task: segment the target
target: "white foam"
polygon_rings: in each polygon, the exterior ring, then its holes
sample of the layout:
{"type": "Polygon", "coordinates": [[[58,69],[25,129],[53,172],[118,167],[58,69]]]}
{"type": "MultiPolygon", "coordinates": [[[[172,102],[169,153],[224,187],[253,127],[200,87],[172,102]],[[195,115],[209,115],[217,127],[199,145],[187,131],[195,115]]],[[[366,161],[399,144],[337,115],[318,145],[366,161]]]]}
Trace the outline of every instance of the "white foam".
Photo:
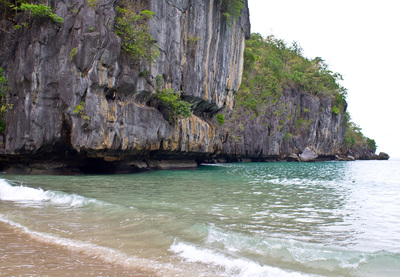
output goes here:
{"type": "MultiPolygon", "coordinates": [[[[395,253],[389,253],[384,251],[374,252],[364,252],[340,248],[328,247],[320,244],[303,242],[290,239],[253,237],[238,233],[221,229],[214,226],[206,227],[208,232],[207,241],[208,245],[213,245],[217,244],[222,245],[224,250],[235,255],[245,252],[249,252],[260,255],[265,258],[278,259],[292,265],[300,265],[311,270],[315,270],[328,273],[339,272],[347,272],[348,275],[363,276],[375,276],[380,275],[368,273],[368,271],[374,270],[374,272],[384,271],[389,273],[381,276],[398,276],[392,273],[400,263],[400,255],[395,253]]],[[[279,276],[289,276],[287,275],[276,275],[279,276]]],[[[260,276],[270,276],[264,274],[260,276]]]]}
{"type": "Polygon", "coordinates": [[[88,198],[75,194],[70,194],[62,192],[54,191],[45,191],[40,188],[33,188],[21,185],[17,186],[14,186],[8,183],[6,180],[0,179],[0,200],[13,201],[18,201],[49,202],[60,205],[67,205],[75,207],[90,204],[107,204],[95,199],[88,198]]]}
{"type": "Polygon", "coordinates": [[[216,167],[220,166],[218,167],[223,167],[226,165],[222,163],[203,163],[199,165],[204,166],[218,166],[216,167]]]}
{"type": "Polygon", "coordinates": [[[176,242],[170,247],[170,251],[176,254],[187,262],[196,263],[200,263],[214,266],[219,269],[223,269],[223,275],[230,276],[245,277],[250,276],[254,277],[261,276],[265,277],[272,276],[289,276],[293,277],[300,276],[311,276],[300,273],[285,271],[276,267],[261,265],[255,262],[241,258],[233,258],[213,250],[201,248],[181,242],[176,242]]]}

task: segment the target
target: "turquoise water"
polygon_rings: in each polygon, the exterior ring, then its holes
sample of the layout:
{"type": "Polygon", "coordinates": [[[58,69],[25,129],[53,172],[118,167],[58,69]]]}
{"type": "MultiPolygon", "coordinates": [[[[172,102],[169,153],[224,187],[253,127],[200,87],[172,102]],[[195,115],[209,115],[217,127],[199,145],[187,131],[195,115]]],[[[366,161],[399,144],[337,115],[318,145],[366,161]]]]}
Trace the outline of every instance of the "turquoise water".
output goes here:
{"type": "Polygon", "coordinates": [[[400,276],[400,161],[357,161],[352,162],[296,163],[248,163],[204,165],[193,171],[156,171],[125,175],[60,176],[42,176],[2,175],[0,182],[0,220],[40,241],[72,249],[122,266],[156,271],[159,276],[400,276]]]}

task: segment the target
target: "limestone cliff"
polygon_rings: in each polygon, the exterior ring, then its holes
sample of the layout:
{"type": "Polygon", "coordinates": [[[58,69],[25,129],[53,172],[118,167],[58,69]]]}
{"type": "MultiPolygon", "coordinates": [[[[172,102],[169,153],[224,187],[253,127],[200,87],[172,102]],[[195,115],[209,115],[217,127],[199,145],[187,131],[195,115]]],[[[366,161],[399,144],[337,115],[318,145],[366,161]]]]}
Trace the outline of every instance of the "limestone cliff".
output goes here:
{"type": "Polygon", "coordinates": [[[250,35],[249,15],[246,1],[240,18],[232,23],[226,21],[219,0],[168,0],[132,1],[131,5],[153,11],[156,16],[149,22],[150,32],[157,44],[161,54],[152,65],[134,66],[129,58],[121,52],[121,38],[116,35],[114,30],[116,13],[115,7],[123,1],[92,1],[91,5],[86,1],[80,0],[64,1],[51,1],[53,11],[65,20],[62,24],[56,24],[50,20],[31,18],[26,23],[26,15],[20,15],[4,23],[0,37],[2,45],[0,56],[0,66],[4,68],[11,87],[9,101],[13,106],[6,116],[6,125],[1,152],[2,167],[17,169],[27,172],[66,172],[73,170],[87,172],[105,169],[112,171],[132,171],[142,168],[194,167],[195,159],[213,154],[221,146],[215,127],[208,119],[220,109],[233,106],[233,95],[241,83],[245,38],[250,35]],[[155,93],[156,78],[162,79],[162,88],[172,88],[193,105],[193,115],[189,118],[176,120],[173,124],[164,118],[160,110],[148,104],[155,93]],[[15,23],[25,22],[25,28],[13,29],[15,23]]]}
{"type": "Polygon", "coordinates": [[[250,111],[240,108],[228,113],[228,119],[223,128],[224,146],[219,157],[230,160],[251,160],[255,161],[276,160],[297,160],[296,155],[300,154],[308,147],[318,155],[320,159],[333,159],[340,151],[346,130],[343,112],[336,114],[332,112],[333,100],[329,97],[316,97],[292,88],[286,88],[276,102],[269,105],[263,113],[257,116],[250,111]]]}
{"type": "Polygon", "coordinates": [[[12,107],[4,116],[5,130],[1,135],[0,169],[12,172],[43,173],[131,172],[152,168],[195,168],[199,162],[254,160],[297,160],[299,154],[307,148],[318,154],[320,159],[332,159],[338,154],[348,155],[342,148],[346,130],[345,117],[346,103],[338,112],[334,97],[315,95],[290,84],[263,104],[262,111],[253,113],[240,107],[238,90],[241,83],[245,58],[245,40],[250,38],[249,13],[246,0],[239,19],[231,20],[224,15],[223,0],[146,0],[120,1],[53,0],[48,3],[57,15],[63,18],[63,23],[58,23],[48,18],[19,13],[10,15],[1,10],[0,53],[0,66],[9,82],[10,90],[7,100],[12,107]],[[121,47],[124,41],[116,33],[117,6],[123,5],[135,12],[150,10],[156,15],[146,23],[160,54],[153,63],[149,61],[134,61],[121,47]],[[170,118],[162,105],[155,105],[155,95],[162,89],[173,89],[184,100],[191,104],[193,114],[187,118],[170,118]],[[215,119],[217,115],[225,114],[226,122],[222,124],[215,119]]]}
{"type": "Polygon", "coordinates": [[[375,157],[374,153],[376,148],[375,141],[365,137],[358,126],[350,121],[350,115],[346,112],[347,106],[346,100],[347,90],[339,84],[343,76],[329,70],[329,66],[320,58],[309,59],[303,55],[301,47],[296,43],[290,46],[283,41],[272,36],[265,38],[258,34],[252,34],[250,39],[246,41],[243,81],[240,89],[235,96],[235,109],[220,111],[219,117],[220,132],[220,138],[223,143],[223,148],[216,156],[216,160],[241,161],[250,161],[283,160],[296,161],[331,160],[370,159],[375,157]]]}

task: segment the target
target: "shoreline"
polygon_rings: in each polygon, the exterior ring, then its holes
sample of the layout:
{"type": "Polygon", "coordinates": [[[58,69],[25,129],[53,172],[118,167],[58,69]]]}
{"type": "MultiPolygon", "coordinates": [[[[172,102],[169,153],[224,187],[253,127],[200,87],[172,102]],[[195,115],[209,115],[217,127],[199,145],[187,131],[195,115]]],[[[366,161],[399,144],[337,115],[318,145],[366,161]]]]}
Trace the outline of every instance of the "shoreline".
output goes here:
{"type": "Polygon", "coordinates": [[[1,276],[52,276],[56,275],[71,276],[127,276],[144,277],[153,276],[156,274],[135,269],[134,270],[100,260],[90,256],[70,250],[65,247],[48,244],[33,239],[27,234],[16,229],[4,222],[0,221],[0,260],[1,258],[0,273],[1,276]]]}
{"type": "Polygon", "coordinates": [[[47,160],[26,162],[17,160],[7,161],[6,167],[3,162],[0,154],[0,172],[11,174],[32,175],[77,175],[100,174],[125,174],[145,172],[151,170],[196,170],[200,164],[255,162],[303,162],[307,163],[318,162],[335,161],[382,160],[389,160],[390,156],[382,151],[378,155],[374,154],[370,157],[358,157],[338,155],[328,155],[322,156],[310,151],[315,155],[311,157],[294,154],[279,156],[257,157],[243,157],[223,156],[205,159],[192,159],[188,158],[182,159],[162,159],[158,160],[154,159],[137,161],[138,160],[120,160],[110,161],[99,158],[91,160],[93,164],[89,167],[86,165],[79,165],[70,160],[51,161],[47,160]]]}

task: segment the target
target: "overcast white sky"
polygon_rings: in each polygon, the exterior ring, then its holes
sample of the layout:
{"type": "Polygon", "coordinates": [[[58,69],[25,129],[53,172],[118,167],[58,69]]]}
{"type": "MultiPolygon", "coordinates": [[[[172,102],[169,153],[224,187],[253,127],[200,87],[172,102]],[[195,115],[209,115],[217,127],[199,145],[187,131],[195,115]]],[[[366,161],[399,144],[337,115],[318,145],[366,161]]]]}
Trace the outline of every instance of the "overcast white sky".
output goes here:
{"type": "Polygon", "coordinates": [[[337,0],[333,1],[323,0],[248,0],[250,10],[251,32],[259,33],[265,36],[272,34],[291,45],[292,41],[297,41],[304,50],[304,54],[309,58],[321,57],[329,64],[332,71],[341,73],[344,78],[342,85],[348,89],[348,109],[354,122],[362,127],[363,134],[375,140],[378,146],[377,154],[381,151],[386,152],[392,157],[400,157],[400,24],[400,0],[337,0]]]}

